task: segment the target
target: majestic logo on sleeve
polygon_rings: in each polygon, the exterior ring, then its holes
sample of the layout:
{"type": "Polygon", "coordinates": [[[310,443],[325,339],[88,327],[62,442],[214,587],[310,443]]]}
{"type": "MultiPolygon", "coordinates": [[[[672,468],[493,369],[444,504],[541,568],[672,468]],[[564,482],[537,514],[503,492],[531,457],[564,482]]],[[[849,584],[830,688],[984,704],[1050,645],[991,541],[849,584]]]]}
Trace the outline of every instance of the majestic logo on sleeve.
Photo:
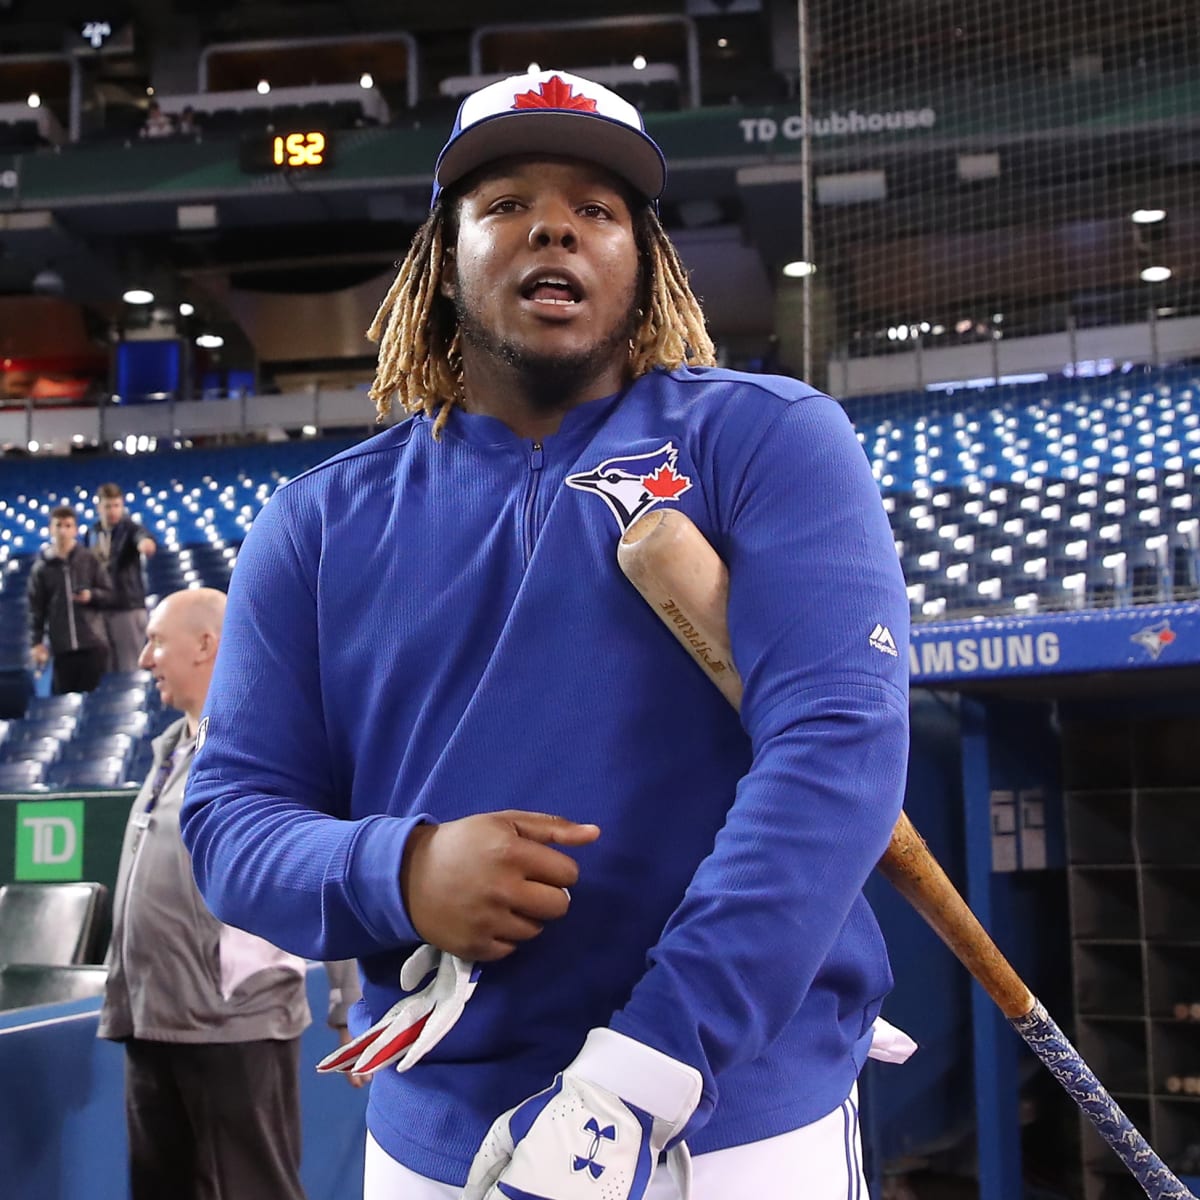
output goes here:
{"type": "Polygon", "coordinates": [[[615,517],[622,532],[628,530],[635,520],[659,502],[675,500],[692,487],[691,478],[676,471],[678,452],[669,441],[657,450],[643,455],[610,458],[592,470],[568,476],[565,481],[569,487],[597,494],[606,504],[615,517]]]}

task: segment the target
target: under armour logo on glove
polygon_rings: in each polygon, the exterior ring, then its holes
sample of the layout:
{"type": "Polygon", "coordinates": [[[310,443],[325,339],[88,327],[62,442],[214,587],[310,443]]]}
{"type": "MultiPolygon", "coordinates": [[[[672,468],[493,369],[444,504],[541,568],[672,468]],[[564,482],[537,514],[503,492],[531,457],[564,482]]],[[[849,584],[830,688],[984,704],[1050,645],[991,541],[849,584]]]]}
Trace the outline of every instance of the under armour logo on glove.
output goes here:
{"type": "Polygon", "coordinates": [[[460,1016],[478,981],[479,967],[425,943],[405,961],[400,973],[400,985],[404,990],[413,992],[394,1005],[381,1020],[320,1062],[317,1071],[370,1075],[393,1063],[399,1073],[411,1068],[448,1033],[460,1016]],[[421,991],[413,991],[430,972],[434,977],[421,991]]]}
{"type": "Polygon", "coordinates": [[[598,1179],[606,1168],[602,1165],[596,1162],[596,1157],[601,1148],[602,1140],[616,1141],[616,1130],[614,1124],[601,1128],[593,1116],[583,1125],[584,1131],[592,1135],[592,1140],[587,1156],[575,1156],[572,1168],[576,1171],[588,1170],[593,1179],[598,1179]]]}
{"type": "MultiPolygon", "coordinates": [[[[680,1135],[701,1100],[702,1076],[694,1068],[612,1030],[593,1029],[578,1057],[546,1089],[501,1116],[491,1127],[472,1165],[461,1200],[601,1200],[642,1200],[664,1147],[680,1135]],[[595,1186],[603,1175],[601,1193],[595,1186]]],[[[683,1141],[677,1141],[666,1157],[684,1200],[690,1192],[690,1159],[683,1141]]]]}

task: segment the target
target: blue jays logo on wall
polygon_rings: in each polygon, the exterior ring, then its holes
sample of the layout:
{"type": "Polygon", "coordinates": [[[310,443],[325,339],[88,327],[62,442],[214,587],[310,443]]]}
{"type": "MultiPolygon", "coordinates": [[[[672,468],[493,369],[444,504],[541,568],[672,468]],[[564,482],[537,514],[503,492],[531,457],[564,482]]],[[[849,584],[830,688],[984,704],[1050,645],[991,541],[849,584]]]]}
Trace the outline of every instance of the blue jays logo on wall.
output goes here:
{"type": "Polygon", "coordinates": [[[1150,656],[1154,660],[1158,660],[1162,652],[1176,640],[1176,633],[1171,628],[1168,620],[1164,620],[1156,624],[1142,629],[1133,634],[1130,639],[1142,647],[1150,656]]]}
{"type": "Polygon", "coordinates": [[[675,500],[693,486],[689,476],[677,474],[676,467],[678,452],[670,441],[657,450],[646,454],[610,458],[592,470],[568,476],[565,481],[568,486],[583,491],[593,492],[603,500],[615,517],[622,532],[626,531],[637,518],[661,501],[675,500]]]}

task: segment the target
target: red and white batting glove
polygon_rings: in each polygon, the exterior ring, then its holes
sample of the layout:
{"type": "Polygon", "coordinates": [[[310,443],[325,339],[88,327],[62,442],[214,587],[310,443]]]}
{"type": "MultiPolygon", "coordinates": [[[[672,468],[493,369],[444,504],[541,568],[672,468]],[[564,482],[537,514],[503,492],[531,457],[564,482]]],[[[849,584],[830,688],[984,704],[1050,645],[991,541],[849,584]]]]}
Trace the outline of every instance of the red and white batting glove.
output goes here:
{"type": "MultiPolygon", "coordinates": [[[[592,1029],[579,1055],[547,1088],[501,1116],[491,1127],[474,1159],[461,1200],[598,1200],[642,1200],[663,1148],[682,1131],[701,1100],[702,1078],[696,1069],[610,1029],[592,1029]]],[[[668,1153],[668,1164],[685,1200],[690,1194],[691,1168],[686,1146],[680,1141],[668,1153]]]]}
{"type": "Polygon", "coordinates": [[[321,1061],[316,1068],[320,1072],[341,1072],[359,1075],[370,1075],[393,1063],[399,1073],[408,1070],[442,1039],[458,1020],[478,981],[479,969],[477,965],[446,953],[429,944],[423,944],[404,962],[400,974],[400,986],[411,993],[394,1005],[381,1020],[321,1061]],[[424,989],[413,991],[431,971],[434,976],[424,989]]]}

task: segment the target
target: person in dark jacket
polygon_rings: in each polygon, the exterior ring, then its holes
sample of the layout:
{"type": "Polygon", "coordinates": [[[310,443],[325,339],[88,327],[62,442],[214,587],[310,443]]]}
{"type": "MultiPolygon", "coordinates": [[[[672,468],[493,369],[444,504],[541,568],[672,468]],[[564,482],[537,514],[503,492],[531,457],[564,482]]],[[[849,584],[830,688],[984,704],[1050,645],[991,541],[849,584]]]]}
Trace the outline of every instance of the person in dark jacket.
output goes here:
{"type": "Polygon", "coordinates": [[[86,542],[109,572],[113,581],[114,597],[112,606],[104,609],[103,616],[110,652],[109,670],[130,671],[137,669],[138,658],[146,641],[147,616],[145,586],[141,559],[156,554],[157,544],[151,534],[126,512],[124,494],[117,483],[105,483],[97,491],[98,522],[90,531],[86,542]]]}
{"type": "Polygon", "coordinates": [[[52,691],[56,693],[93,691],[107,667],[109,656],[108,641],[101,610],[113,601],[112,581],[106,568],[89,549],[78,544],[78,526],[75,512],[70,506],[60,506],[50,512],[51,543],[40,552],[28,580],[29,623],[32,660],[41,668],[53,657],[52,691]]]}

